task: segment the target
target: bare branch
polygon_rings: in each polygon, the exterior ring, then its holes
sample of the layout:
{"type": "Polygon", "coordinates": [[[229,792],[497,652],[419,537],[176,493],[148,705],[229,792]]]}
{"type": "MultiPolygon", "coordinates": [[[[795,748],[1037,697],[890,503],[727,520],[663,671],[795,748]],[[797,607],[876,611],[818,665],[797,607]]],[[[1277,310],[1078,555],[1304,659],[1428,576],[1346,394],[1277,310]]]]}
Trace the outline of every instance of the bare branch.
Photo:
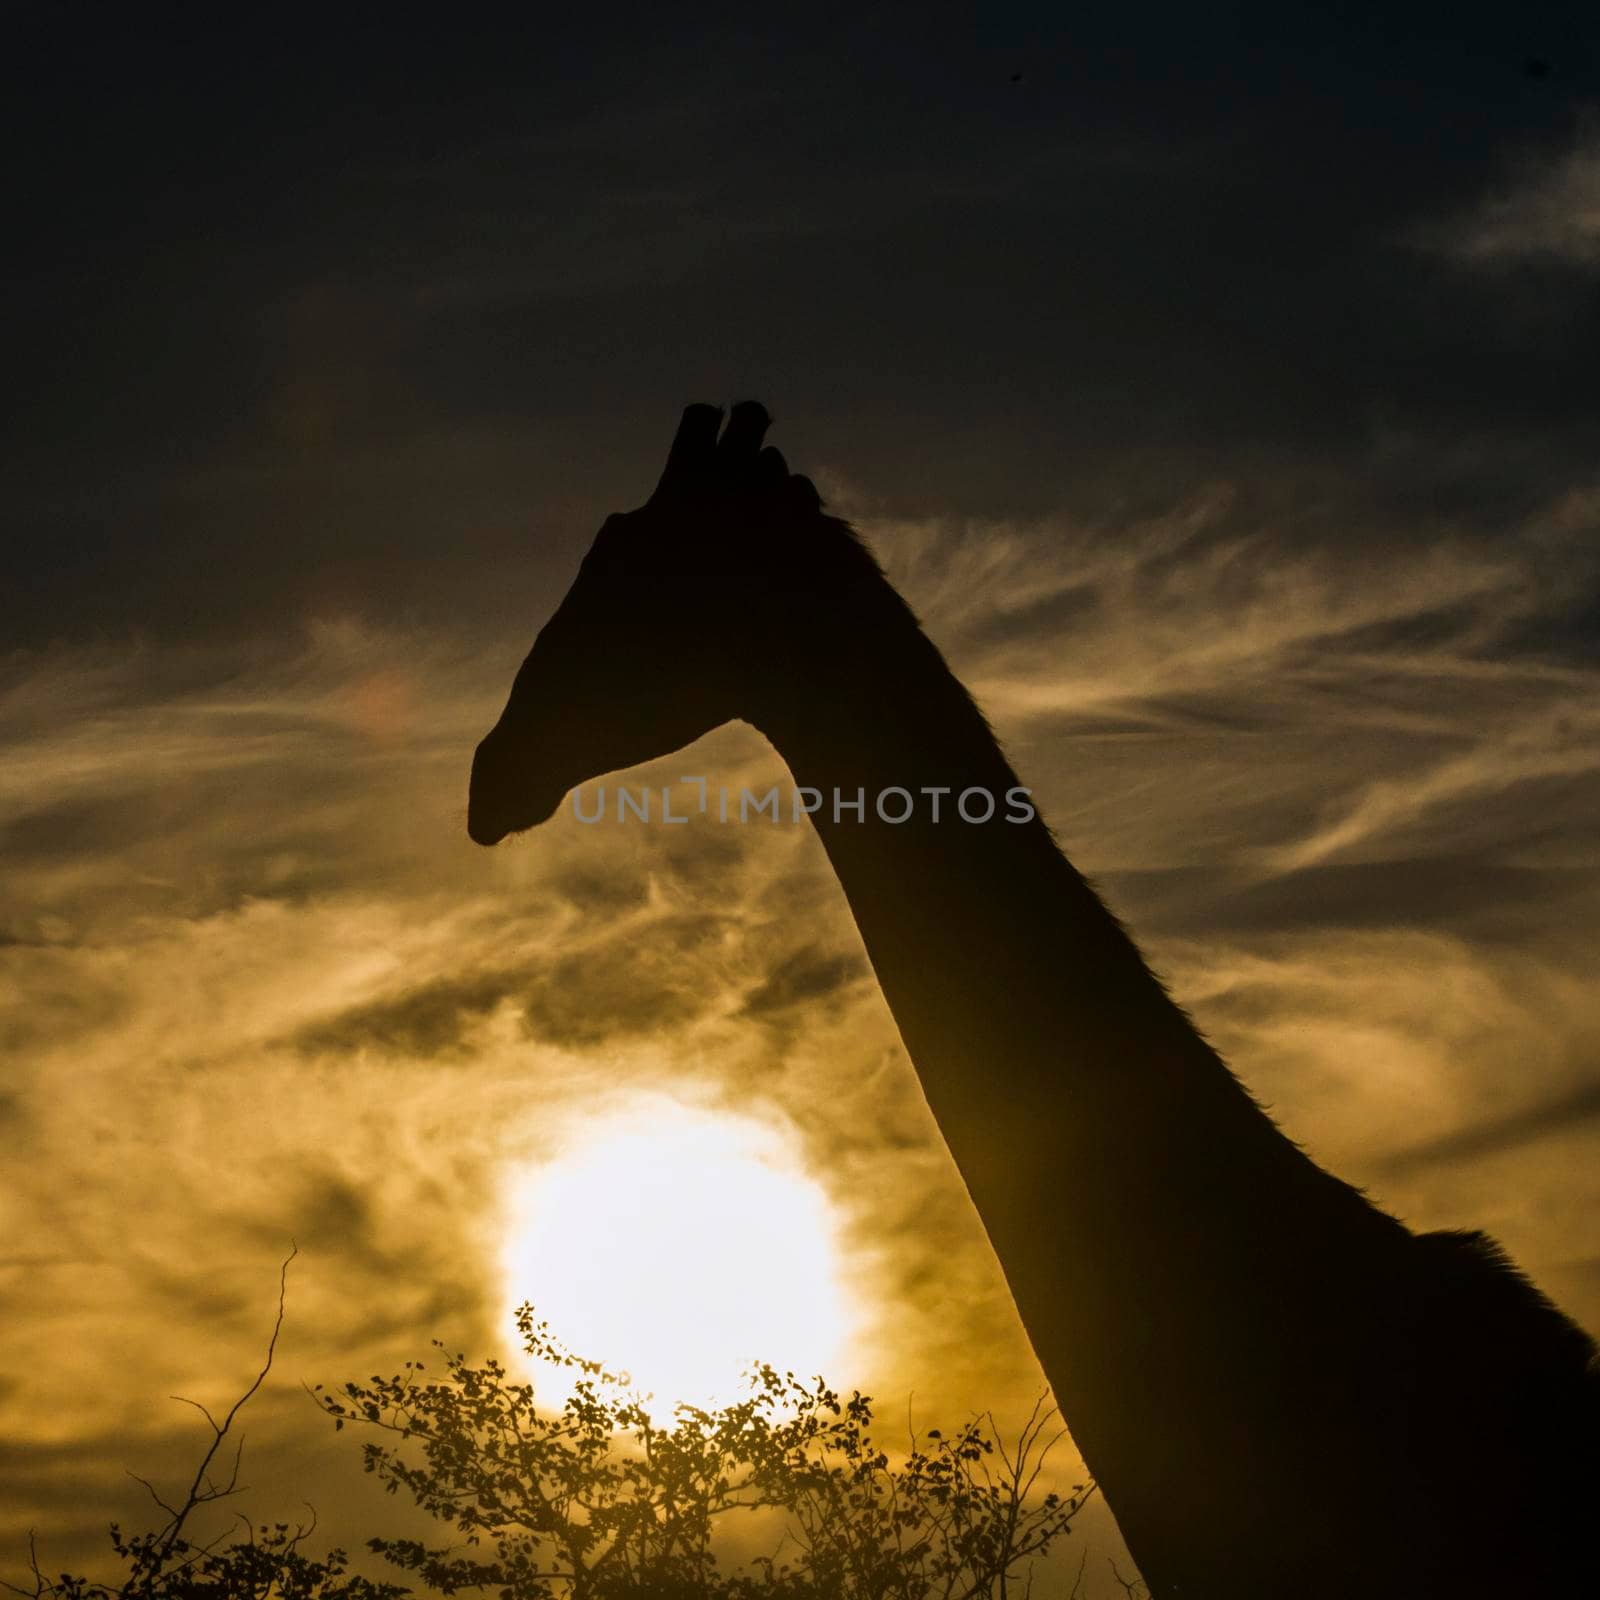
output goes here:
{"type": "Polygon", "coordinates": [[[240,1412],[259,1390],[271,1370],[285,1315],[287,1270],[298,1254],[298,1246],[292,1242],[291,1251],[281,1265],[276,1315],[263,1366],[248,1387],[234,1402],[219,1426],[206,1412],[214,1433],[212,1443],[200,1461],[182,1506],[173,1513],[170,1525],[163,1532],[159,1545],[159,1552],[163,1560],[173,1550],[191,1513],[200,1505],[237,1491],[236,1476],[226,1491],[208,1490],[210,1465],[240,1412]]]}
{"type": "Polygon", "coordinates": [[[127,1476],[146,1490],[157,1507],[170,1517],[175,1517],[179,1514],[174,1508],[164,1501],[152,1483],[146,1479],[128,1469],[124,1469],[127,1476]]]}
{"type": "Polygon", "coordinates": [[[214,1432],[221,1432],[220,1428],[208,1408],[200,1402],[188,1397],[177,1395],[172,1395],[168,1398],[178,1403],[189,1405],[200,1411],[214,1432]]]}

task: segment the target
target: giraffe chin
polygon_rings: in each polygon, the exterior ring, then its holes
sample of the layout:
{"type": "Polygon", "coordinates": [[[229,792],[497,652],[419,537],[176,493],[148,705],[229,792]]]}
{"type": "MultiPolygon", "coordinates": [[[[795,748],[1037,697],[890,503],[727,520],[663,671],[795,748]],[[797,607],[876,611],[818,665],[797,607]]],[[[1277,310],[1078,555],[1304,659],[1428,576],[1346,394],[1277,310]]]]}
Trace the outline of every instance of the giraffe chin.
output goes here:
{"type": "Polygon", "coordinates": [[[524,832],[539,826],[554,815],[560,804],[561,794],[547,805],[538,807],[521,806],[514,812],[492,811],[469,798],[467,832],[473,842],[486,847],[494,846],[513,834],[524,832]]]}
{"type": "Polygon", "coordinates": [[[507,772],[497,758],[498,752],[486,740],[475,754],[468,801],[467,832],[472,841],[485,847],[496,845],[510,835],[536,827],[554,816],[570,786],[528,779],[524,774],[507,772]]]}

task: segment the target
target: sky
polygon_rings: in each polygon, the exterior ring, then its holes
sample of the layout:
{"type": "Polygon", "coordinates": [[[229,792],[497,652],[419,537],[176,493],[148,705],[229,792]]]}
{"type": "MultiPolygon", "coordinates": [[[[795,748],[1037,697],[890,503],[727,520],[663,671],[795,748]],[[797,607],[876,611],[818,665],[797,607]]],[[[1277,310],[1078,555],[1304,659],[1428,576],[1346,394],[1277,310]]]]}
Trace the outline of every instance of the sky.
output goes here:
{"type": "MultiPolygon", "coordinates": [[[[279,1364],[248,1429],[260,1500],[313,1498],[327,1526],[389,1514],[298,1386],[363,1375],[440,1337],[485,1352],[507,1342],[499,1262],[508,1189],[597,1115],[653,1095],[774,1129],[834,1207],[860,1326],[842,1380],[943,1413],[1026,1407],[1041,1382],[817,843],[805,830],[550,826],[491,853],[464,835],[469,755],[603,516],[647,496],[683,404],[759,396],[778,417],[773,438],[864,534],[992,720],[1045,815],[1202,1027],[1295,1139],[1416,1227],[1487,1227],[1573,1316],[1600,1330],[1600,1261],[1591,1227],[1600,1149],[1600,711],[1600,32],[1582,8],[995,7],[644,8],[490,21],[351,8],[330,22],[42,7],[7,17],[3,623],[0,657],[0,1571],[18,1569],[28,1529],[68,1561],[138,1502],[124,1469],[171,1479],[193,1458],[194,1420],[166,1397],[231,1398],[259,1360],[289,1239],[298,1243],[279,1364]]],[[[724,729],[682,768],[773,781],[778,760],[750,729],[724,729]]]]}

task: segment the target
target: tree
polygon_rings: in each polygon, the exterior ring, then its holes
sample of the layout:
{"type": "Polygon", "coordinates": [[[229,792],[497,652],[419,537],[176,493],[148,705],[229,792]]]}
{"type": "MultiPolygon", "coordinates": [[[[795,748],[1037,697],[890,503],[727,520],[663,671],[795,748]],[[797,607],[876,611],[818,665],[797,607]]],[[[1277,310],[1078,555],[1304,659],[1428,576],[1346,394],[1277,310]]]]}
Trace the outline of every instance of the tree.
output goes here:
{"type": "Polygon", "coordinates": [[[1036,1495],[1046,1457],[1061,1434],[1041,1401],[1010,1448],[995,1444],[993,1418],[977,1418],[949,1434],[935,1428],[913,1439],[898,1465],[874,1440],[872,1403],[761,1365],[751,1373],[746,1398],[716,1411],[680,1404],[664,1428],[622,1377],[567,1351],[525,1305],[517,1322],[529,1356],[576,1374],[571,1395],[558,1410],[540,1409],[531,1384],[514,1381],[498,1361],[476,1366],[441,1347],[442,1377],[432,1380],[419,1362],[390,1378],[347,1384],[337,1395],[313,1391],[336,1425],[363,1424],[390,1437],[364,1443],[365,1469],[463,1537],[460,1543],[435,1547],[416,1540],[372,1540],[371,1548],[442,1595],[491,1588],[505,1600],[618,1600],[630,1596],[849,1596],[867,1600],[966,1600],[1002,1595],[1067,1530],[1092,1488],[1036,1495]],[[732,1513],[771,1512],[784,1529],[775,1552],[725,1572],[713,1536],[732,1513]]]}
{"type": "MultiPolygon", "coordinates": [[[[311,1393],[339,1430],[356,1423],[380,1435],[363,1443],[364,1468],[459,1537],[448,1543],[372,1538],[366,1546],[429,1592],[491,1591],[501,1600],[758,1600],[1001,1600],[1069,1527],[1093,1488],[1077,1484],[1069,1495],[1038,1492],[1047,1455],[1062,1435],[1041,1400],[1011,1447],[997,1444],[992,1416],[910,1437],[897,1464],[874,1440],[872,1401],[760,1365],[750,1375],[745,1399],[717,1410],[680,1406],[663,1426],[622,1377],[565,1350],[526,1305],[517,1320],[528,1354],[575,1374],[571,1396],[558,1408],[536,1406],[532,1387],[492,1360],[478,1367],[443,1348],[440,1378],[409,1362],[402,1374],[311,1393]],[[771,1552],[729,1564],[715,1537],[734,1512],[765,1520],[771,1552]]],[[[316,1559],[305,1551],[316,1522],[255,1524],[242,1516],[209,1540],[193,1531],[196,1514],[242,1493],[236,1420],[270,1374],[285,1310],[281,1276],[277,1319],[260,1372],[220,1420],[198,1405],[212,1436],[186,1489],[167,1498],[141,1478],[162,1518],[152,1530],[129,1535],[112,1523],[109,1540],[123,1574],[114,1581],[43,1572],[30,1540],[31,1585],[2,1585],[29,1600],[400,1600],[415,1590],[351,1573],[343,1548],[316,1559]]]]}

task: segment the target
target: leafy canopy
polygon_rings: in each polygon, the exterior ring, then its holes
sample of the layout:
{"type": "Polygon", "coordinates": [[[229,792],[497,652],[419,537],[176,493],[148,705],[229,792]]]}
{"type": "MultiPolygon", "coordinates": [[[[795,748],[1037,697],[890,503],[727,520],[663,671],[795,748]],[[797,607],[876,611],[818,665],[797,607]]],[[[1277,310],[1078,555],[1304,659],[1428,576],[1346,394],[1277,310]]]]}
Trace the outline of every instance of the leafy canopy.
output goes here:
{"type": "Polygon", "coordinates": [[[409,1580],[407,1586],[351,1573],[344,1549],[314,1559],[303,1548],[316,1526],[236,1522],[204,1541],[191,1530],[197,1514],[241,1492],[237,1443],[228,1473],[215,1468],[241,1410],[270,1372],[283,1312],[279,1315],[261,1372],[220,1422],[200,1407],[213,1435],[186,1493],[169,1501],[145,1484],[164,1520],[147,1533],[109,1531],[122,1576],[110,1581],[44,1573],[34,1557],[31,1587],[4,1585],[31,1600],[393,1600],[414,1593],[492,1593],[499,1600],[756,1600],[1000,1600],[1069,1527],[1093,1486],[1039,1493],[1045,1460],[1061,1433],[1040,1401],[1010,1448],[995,1443],[993,1418],[911,1436],[896,1460],[874,1439],[872,1401],[760,1365],[749,1374],[744,1398],[719,1410],[680,1405],[663,1426],[622,1376],[567,1351],[526,1305],[517,1314],[524,1347],[535,1360],[571,1373],[571,1394],[558,1408],[536,1404],[534,1390],[492,1359],[478,1367],[441,1346],[437,1378],[415,1361],[397,1375],[310,1392],[338,1429],[360,1427],[364,1468],[439,1524],[440,1539],[370,1538],[366,1546],[409,1580]],[[754,1554],[730,1561],[727,1531],[735,1524],[754,1554]]]}

